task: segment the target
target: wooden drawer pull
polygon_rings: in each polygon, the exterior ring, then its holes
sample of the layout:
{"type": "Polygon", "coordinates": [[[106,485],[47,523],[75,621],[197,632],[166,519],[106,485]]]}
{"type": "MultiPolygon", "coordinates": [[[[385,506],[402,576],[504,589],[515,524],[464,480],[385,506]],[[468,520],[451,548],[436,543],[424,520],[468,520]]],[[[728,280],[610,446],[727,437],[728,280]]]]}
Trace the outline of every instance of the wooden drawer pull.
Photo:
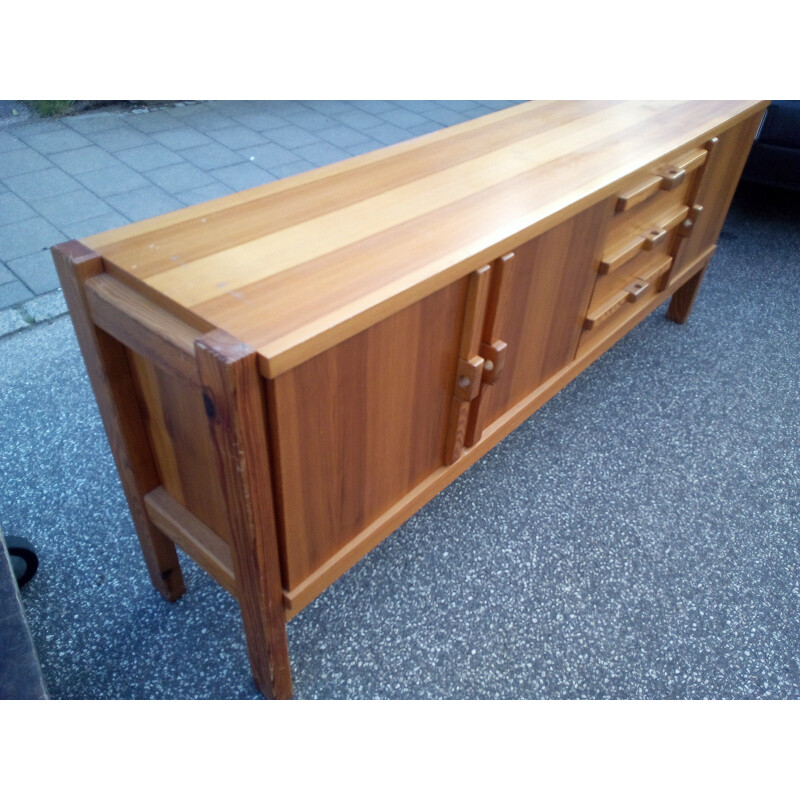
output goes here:
{"type": "Polygon", "coordinates": [[[649,283],[639,277],[616,294],[611,297],[608,301],[589,313],[586,318],[583,326],[585,330],[591,330],[596,326],[605,321],[616,313],[624,304],[635,302],[649,287],[649,283]]]}
{"type": "Polygon", "coordinates": [[[649,287],[649,283],[640,278],[637,278],[626,286],[624,290],[627,293],[629,302],[635,302],[649,287]]]}
{"type": "Polygon", "coordinates": [[[661,179],[660,188],[668,191],[680,186],[683,182],[687,174],[685,169],[677,166],[668,166],[657,172],[661,179]]]}
{"type": "Polygon", "coordinates": [[[664,241],[668,231],[664,228],[653,228],[644,234],[644,240],[642,246],[644,250],[650,250],[664,241]]]}

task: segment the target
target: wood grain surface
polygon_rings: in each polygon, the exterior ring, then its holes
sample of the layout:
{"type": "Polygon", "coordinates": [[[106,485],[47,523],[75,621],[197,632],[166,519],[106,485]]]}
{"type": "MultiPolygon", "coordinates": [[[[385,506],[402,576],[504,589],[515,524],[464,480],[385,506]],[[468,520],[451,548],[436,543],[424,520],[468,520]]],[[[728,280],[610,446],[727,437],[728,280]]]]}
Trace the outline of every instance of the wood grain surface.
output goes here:
{"type": "Polygon", "coordinates": [[[474,270],[630,184],[632,174],[664,163],[728,128],[767,103],[740,101],[571,101],[527,103],[373,153],[83,240],[103,257],[105,269],[198,329],[222,328],[258,351],[261,371],[270,378],[280,374],[474,270]]]}

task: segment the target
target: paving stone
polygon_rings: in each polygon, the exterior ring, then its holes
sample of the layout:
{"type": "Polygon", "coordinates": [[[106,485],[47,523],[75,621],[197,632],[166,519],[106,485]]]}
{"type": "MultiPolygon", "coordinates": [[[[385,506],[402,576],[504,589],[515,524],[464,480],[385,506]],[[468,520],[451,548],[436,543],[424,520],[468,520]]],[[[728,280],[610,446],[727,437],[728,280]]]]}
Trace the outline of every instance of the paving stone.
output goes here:
{"type": "Polygon", "coordinates": [[[4,264],[0,263],[0,284],[6,283],[12,281],[16,279],[16,277],[4,264]]]}
{"type": "Polygon", "coordinates": [[[269,142],[269,143],[249,148],[245,148],[239,151],[248,160],[252,158],[257,166],[267,169],[282,164],[291,163],[298,160],[301,156],[297,154],[297,151],[291,151],[276,144],[269,142]]]}
{"type": "Polygon", "coordinates": [[[50,166],[51,168],[3,179],[4,183],[14,192],[28,202],[42,198],[54,196],[82,188],[78,182],[60,169],[50,166]]]}
{"type": "Polygon", "coordinates": [[[58,229],[39,216],[6,225],[0,226],[0,258],[7,263],[16,258],[34,253],[44,248],[49,247],[64,240],[64,236],[58,229]]]}
{"type": "Polygon", "coordinates": [[[454,111],[461,112],[472,109],[479,104],[475,101],[471,100],[440,100],[438,104],[454,111]]]}
{"type": "Polygon", "coordinates": [[[186,119],[186,123],[196,129],[206,133],[235,126],[237,123],[228,116],[212,111],[205,111],[186,119]]]}
{"type": "Polygon", "coordinates": [[[48,248],[23,257],[11,260],[8,264],[9,268],[19,280],[23,282],[34,295],[38,295],[58,289],[60,285],[51,254],[48,248]]]}
{"type": "Polygon", "coordinates": [[[155,169],[146,173],[147,178],[172,194],[212,183],[214,179],[204,171],[189,163],[181,163],[155,169]]]}
{"type": "Polygon", "coordinates": [[[62,124],[60,121],[52,120],[41,120],[41,121],[15,126],[14,131],[14,135],[18,138],[26,142],[30,139],[41,134],[46,133],[55,132],[61,130],[62,124]]]}
{"type": "Polygon", "coordinates": [[[175,193],[175,195],[184,205],[189,206],[204,202],[231,194],[231,187],[216,180],[215,182],[202,186],[175,193]]]}
{"type": "Polygon", "coordinates": [[[351,100],[349,104],[360,110],[370,114],[376,115],[390,111],[397,107],[397,106],[390,102],[381,100],[351,100]]]}
{"type": "Polygon", "coordinates": [[[76,191],[31,201],[31,205],[44,217],[55,225],[61,228],[66,224],[86,220],[111,212],[109,206],[92,192],[83,187],[76,191]]]}
{"type": "Polygon", "coordinates": [[[78,180],[99,197],[104,197],[144,187],[150,185],[148,180],[138,172],[114,159],[114,165],[78,175],[78,180]]]}
{"type": "Polygon", "coordinates": [[[271,130],[264,134],[271,141],[288,148],[294,148],[316,143],[320,141],[319,137],[300,127],[290,124],[283,127],[271,130]]]}
{"type": "Polygon", "coordinates": [[[268,143],[263,135],[245,126],[238,124],[233,125],[235,126],[212,131],[209,131],[208,135],[223,145],[234,150],[238,149],[268,143]]]}
{"type": "Polygon", "coordinates": [[[322,114],[335,116],[352,110],[352,106],[345,101],[333,100],[302,100],[302,104],[322,114]]]}
{"type": "Polygon", "coordinates": [[[182,157],[160,144],[151,143],[146,145],[120,151],[117,156],[134,169],[144,171],[184,161],[182,157]]]}
{"type": "Polygon", "coordinates": [[[187,118],[202,113],[204,109],[204,104],[200,102],[183,103],[179,102],[174,105],[165,108],[164,112],[172,116],[179,118],[187,118]]]}
{"type": "Polygon", "coordinates": [[[49,159],[66,172],[74,176],[84,173],[117,166],[121,166],[120,162],[112,155],[94,144],[81,148],[51,155],[49,159]]]}
{"type": "Polygon", "coordinates": [[[25,143],[8,133],[4,132],[0,132],[0,153],[6,153],[15,150],[21,149],[25,147],[25,143]]]}
{"type": "MultiPolygon", "coordinates": [[[[0,337],[16,332],[24,328],[28,327],[28,321],[22,317],[18,310],[11,308],[6,308],[0,311],[0,337]]],[[[2,288],[0,285],[0,301],[2,301],[2,288]]]]}
{"type": "Polygon", "coordinates": [[[139,114],[130,114],[126,115],[125,120],[126,124],[131,126],[141,132],[147,134],[172,130],[179,130],[184,129],[186,125],[183,120],[173,117],[160,110],[139,114]]]}
{"type": "Polygon", "coordinates": [[[384,146],[382,144],[371,139],[372,140],[350,147],[346,148],[347,152],[352,156],[360,155],[364,153],[379,149],[384,146]]]}
{"type": "Polygon", "coordinates": [[[118,228],[130,223],[130,219],[115,211],[91,219],[65,225],[63,229],[67,239],[80,239],[84,238],[118,228]]]}
{"type": "Polygon", "coordinates": [[[291,163],[292,164],[281,165],[271,168],[270,171],[276,178],[285,178],[315,168],[315,165],[309,161],[301,160],[291,163]]]}
{"type": "Polygon", "coordinates": [[[75,131],[65,127],[63,129],[47,133],[43,133],[33,137],[28,140],[28,144],[39,152],[45,154],[51,154],[88,146],[91,142],[83,136],[75,131]]]}
{"type": "Polygon", "coordinates": [[[44,156],[27,146],[23,146],[6,153],[0,161],[0,178],[5,179],[9,177],[20,175],[42,170],[51,166],[51,164],[44,156]]]}
{"type": "Polygon", "coordinates": [[[213,169],[241,162],[245,158],[241,155],[216,142],[212,142],[211,144],[203,145],[181,151],[181,155],[193,164],[202,169],[207,170],[213,169]]]}
{"type": "Polygon", "coordinates": [[[285,126],[287,123],[285,119],[278,115],[266,112],[256,112],[250,111],[245,113],[235,114],[231,114],[232,119],[241,124],[255,131],[266,131],[285,126]]]}
{"type": "Polygon", "coordinates": [[[183,207],[179,201],[156,186],[152,186],[112,196],[107,198],[107,202],[132,221],[138,221],[169,212],[183,207]]]}
{"type": "Polygon", "coordinates": [[[8,224],[14,222],[36,216],[36,211],[14,194],[10,192],[0,195],[0,225],[8,224]]]}
{"type": "Polygon", "coordinates": [[[409,132],[416,136],[422,135],[442,129],[443,125],[432,121],[427,122],[409,129],[409,132]]]}
{"type": "Polygon", "coordinates": [[[337,121],[355,129],[365,130],[385,123],[379,116],[373,115],[357,109],[353,109],[348,112],[341,114],[337,116],[337,121]]]}
{"type": "Polygon", "coordinates": [[[29,299],[33,297],[29,289],[19,280],[17,280],[0,285],[0,309],[5,309],[29,299]]]}
{"type": "Polygon", "coordinates": [[[422,124],[430,120],[425,117],[407,109],[400,108],[385,112],[379,115],[384,121],[396,126],[407,129],[422,124]]]}
{"type": "Polygon", "coordinates": [[[464,115],[460,114],[453,110],[442,107],[425,112],[425,116],[446,126],[460,123],[467,119],[464,115]]]}
{"type": "Polygon", "coordinates": [[[330,143],[339,147],[346,148],[370,141],[370,136],[343,125],[318,131],[318,136],[330,143]]]}
{"type": "Polygon", "coordinates": [[[414,112],[421,113],[433,109],[437,107],[437,101],[429,100],[395,100],[394,103],[398,106],[414,112]]]}
{"type": "Polygon", "coordinates": [[[312,132],[335,126],[339,123],[335,119],[310,109],[306,109],[284,115],[284,119],[291,124],[296,125],[304,129],[312,132]]]}
{"type": "Polygon", "coordinates": [[[344,150],[328,143],[322,143],[294,149],[294,153],[303,159],[309,161],[318,167],[348,158],[350,154],[344,150]]]}
{"type": "Polygon", "coordinates": [[[385,145],[391,144],[408,139],[413,137],[408,131],[393,125],[387,123],[377,127],[369,129],[368,134],[371,138],[375,139],[385,145]]]}
{"type": "Polygon", "coordinates": [[[244,163],[212,170],[211,174],[218,180],[231,187],[236,192],[273,181],[273,175],[251,162],[244,163]]]}
{"type": "Polygon", "coordinates": [[[60,289],[58,289],[31,300],[23,304],[21,308],[22,313],[35,323],[38,323],[50,320],[67,313],[68,311],[65,299],[60,289]]]}
{"type": "Polygon", "coordinates": [[[122,123],[119,113],[103,112],[93,114],[88,114],[65,118],[62,122],[81,134],[87,134],[94,133],[120,127],[122,123]]]}
{"type": "Polygon", "coordinates": [[[173,130],[169,130],[152,133],[151,138],[156,141],[172,150],[182,150],[191,147],[212,143],[211,139],[203,133],[183,124],[180,128],[173,130]]]}
{"type": "Polygon", "coordinates": [[[139,131],[127,125],[123,127],[87,134],[88,138],[105,150],[116,153],[117,152],[147,145],[151,143],[150,138],[139,131]]]}
{"type": "Polygon", "coordinates": [[[473,108],[460,111],[460,113],[469,120],[484,116],[490,113],[493,113],[492,110],[480,105],[477,105],[473,108]]]}

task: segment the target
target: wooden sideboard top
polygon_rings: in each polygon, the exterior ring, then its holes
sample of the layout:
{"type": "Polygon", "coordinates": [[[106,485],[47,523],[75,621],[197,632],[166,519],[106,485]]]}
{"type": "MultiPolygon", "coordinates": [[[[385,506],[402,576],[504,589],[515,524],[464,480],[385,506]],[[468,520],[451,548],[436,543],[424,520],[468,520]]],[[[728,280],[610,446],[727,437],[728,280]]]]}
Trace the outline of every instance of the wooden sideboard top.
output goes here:
{"type": "Polygon", "coordinates": [[[101,254],[108,271],[202,331],[220,327],[258,351],[263,372],[272,378],[513,248],[615,191],[631,173],[663,160],[671,152],[702,141],[769,105],[764,101],[534,101],[289,178],[83,239],[83,244],[101,254]]]}

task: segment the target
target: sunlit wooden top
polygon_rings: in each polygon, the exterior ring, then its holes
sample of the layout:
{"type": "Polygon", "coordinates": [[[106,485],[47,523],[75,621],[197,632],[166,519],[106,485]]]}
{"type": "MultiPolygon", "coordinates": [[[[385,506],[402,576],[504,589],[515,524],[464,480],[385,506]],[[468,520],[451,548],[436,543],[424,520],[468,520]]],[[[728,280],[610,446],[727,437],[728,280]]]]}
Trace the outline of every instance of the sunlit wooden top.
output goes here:
{"type": "Polygon", "coordinates": [[[107,270],[201,329],[222,328],[260,352],[264,373],[274,376],[503,253],[616,190],[629,174],[664,158],[664,154],[702,141],[768,104],[749,101],[538,101],[519,105],[481,118],[306,173],[84,239],[85,245],[102,254],[107,270]]]}

